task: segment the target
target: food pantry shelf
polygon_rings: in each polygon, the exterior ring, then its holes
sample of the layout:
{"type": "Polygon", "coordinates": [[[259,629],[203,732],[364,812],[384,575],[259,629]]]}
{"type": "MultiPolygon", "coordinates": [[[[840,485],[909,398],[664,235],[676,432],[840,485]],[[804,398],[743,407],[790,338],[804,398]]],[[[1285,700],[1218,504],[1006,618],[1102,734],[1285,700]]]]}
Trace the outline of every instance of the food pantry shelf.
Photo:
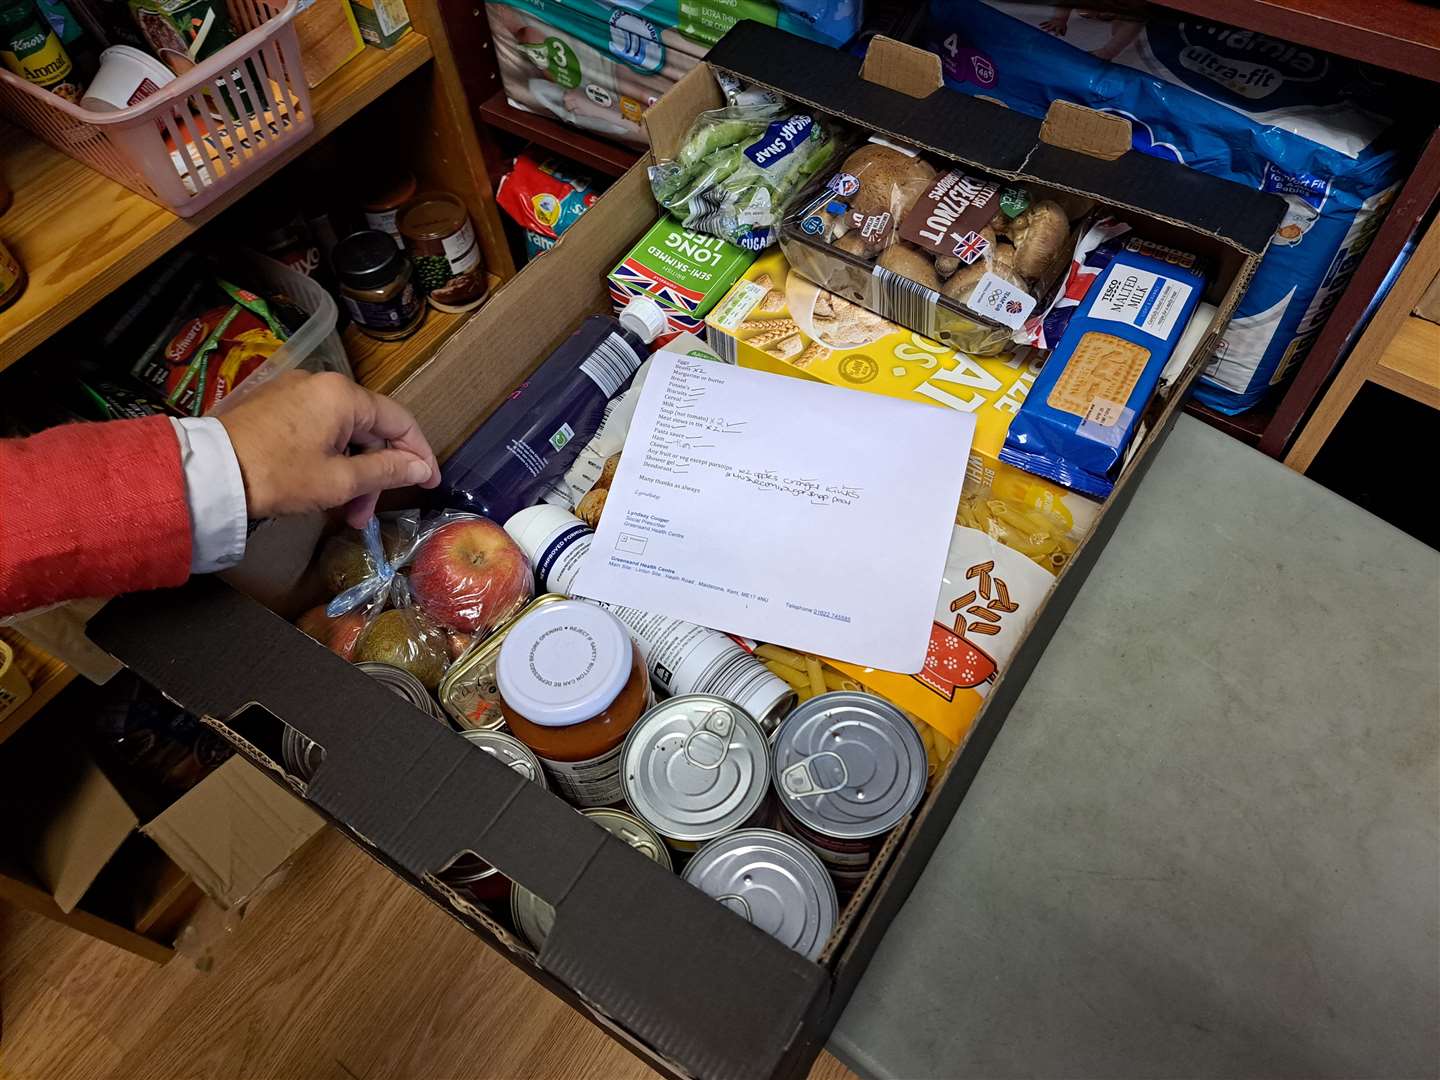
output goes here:
{"type": "Polygon", "coordinates": [[[0,744],[12,736],[75,678],[76,672],[61,661],[40,650],[21,635],[7,630],[0,634],[15,652],[17,665],[32,687],[32,694],[15,709],[0,718],[0,744]]]}
{"type": "MultiPolygon", "coordinates": [[[[15,203],[0,222],[0,236],[28,271],[30,282],[19,300],[0,316],[0,370],[10,365],[190,235],[295,155],[281,155],[259,170],[229,198],[187,219],[166,211],[64,155],[7,122],[0,122],[0,138],[4,144],[4,178],[15,194],[15,203]]],[[[303,146],[323,138],[432,58],[430,40],[412,31],[389,50],[368,47],[313,91],[315,130],[303,146]]]]}
{"type": "Polygon", "coordinates": [[[504,92],[499,91],[484,102],[478,111],[482,119],[490,125],[528,139],[540,146],[561,154],[579,164],[610,177],[621,177],[640,157],[642,152],[585,133],[548,117],[518,109],[509,103],[504,92]]]}
{"type": "MultiPolygon", "coordinates": [[[[460,328],[473,312],[451,314],[432,309],[427,312],[424,323],[411,337],[397,341],[380,341],[365,334],[352,324],[343,333],[344,346],[357,381],[368,389],[381,393],[390,393],[427,359],[432,356],[451,335],[460,328]]],[[[490,277],[491,294],[499,286],[500,279],[493,273],[490,277]]]]}

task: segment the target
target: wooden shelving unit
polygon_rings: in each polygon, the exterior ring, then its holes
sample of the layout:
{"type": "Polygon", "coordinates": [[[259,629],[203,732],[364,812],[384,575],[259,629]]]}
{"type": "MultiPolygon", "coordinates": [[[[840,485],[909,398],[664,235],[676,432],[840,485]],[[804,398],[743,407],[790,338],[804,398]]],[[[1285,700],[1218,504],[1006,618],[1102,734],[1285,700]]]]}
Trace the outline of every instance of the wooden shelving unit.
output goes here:
{"type": "MultiPolygon", "coordinates": [[[[57,151],[11,124],[0,120],[7,180],[16,198],[0,225],[0,234],[28,272],[30,284],[17,302],[0,316],[0,370],[10,365],[233,204],[233,197],[188,218],[178,217],[57,151]]],[[[368,48],[313,91],[315,130],[302,147],[321,139],[433,59],[429,40],[412,32],[389,50],[368,48]]],[[[238,198],[284,166],[292,157],[279,157],[254,173],[234,196],[238,198]]]]}
{"type": "Polygon", "coordinates": [[[616,177],[623,175],[641,156],[640,151],[589,134],[550,118],[515,108],[508,102],[504,91],[492,95],[479,106],[479,114],[484,121],[492,126],[527,139],[602,175],[616,177]]]}
{"type": "Polygon", "coordinates": [[[343,334],[344,344],[357,380],[369,388],[381,393],[391,393],[422,361],[429,356],[463,324],[466,316],[429,310],[423,324],[411,338],[393,342],[382,341],[369,337],[352,325],[343,334]]]}
{"type": "Polygon", "coordinates": [[[0,629],[0,634],[14,651],[17,665],[32,687],[32,694],[15,709],[0,718],[0,743],[4,742],[22,727],[75,678],[76,673],[63,662],[45,652],[14,631],[0,629]]]}
{"type": "MultiPolygon", "coordinates": [[[[0,118],[1,163],[15,202],[0,222],[0,235],[26,268],[30,281],[18,301],[0,316],[0,372],[28,356],[26,378],[44,375],[36,348],[156,261],[364,110],[367,130],[346,132],[334,145],[348,149],[352,173],[382,160],[405,162],[424,186],[454,192],[467,206],[494,290],[516,271],[496,207],[485,156],[494,148],[472,124],[451,37],[441,19],[438,0],[406,0],[413,29],[388,50],[368,47],[312,90],[313,134],[259,167],[228,198],[190,218],[179,218],[62,154],[0,118]]],[[[0,857],[0,898],[159,962],[173,955],[167,943],[199,894],[198,886],[169,861],[138,859],[107,867],[104,887],[93,885],[79,908],[66,913],[42,883],[23,866],[0,857]]],[[[406,341],[383,344],[351,331],[344,340],[360,382],[384,392],[396,388],[469,318],[430,311],[422,330],[406,341]]],[[[13,630],[2,629],[33,689],[30,698],[0,721],[0,744],[38,716],[76,677],[75,671],[13,630]]],[[[353,175],[336,176],[333,204],[343,206],[353,175]]],[[[29,746],[22,737],[0,751],[17,755],[29,746]]],[[[41,719],[25,735],[46,735],[41,719]]]]}

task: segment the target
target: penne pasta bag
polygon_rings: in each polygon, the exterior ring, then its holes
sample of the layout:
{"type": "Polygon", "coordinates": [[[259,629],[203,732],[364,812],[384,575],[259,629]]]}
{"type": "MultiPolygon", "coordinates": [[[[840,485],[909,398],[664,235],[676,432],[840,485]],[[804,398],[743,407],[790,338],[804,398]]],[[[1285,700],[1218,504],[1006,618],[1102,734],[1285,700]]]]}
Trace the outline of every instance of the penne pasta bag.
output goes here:
{"type": "Polygon", "coordinates": [[[1053,585],[1054,575],[1035,561],[980,529],[957,523],[953,533],[924,668],[917,674],[896,673],[835,661],[826,663],[935,728],[948,744],[961,745],[1000,672],[1008,662],[1053,585]]]}

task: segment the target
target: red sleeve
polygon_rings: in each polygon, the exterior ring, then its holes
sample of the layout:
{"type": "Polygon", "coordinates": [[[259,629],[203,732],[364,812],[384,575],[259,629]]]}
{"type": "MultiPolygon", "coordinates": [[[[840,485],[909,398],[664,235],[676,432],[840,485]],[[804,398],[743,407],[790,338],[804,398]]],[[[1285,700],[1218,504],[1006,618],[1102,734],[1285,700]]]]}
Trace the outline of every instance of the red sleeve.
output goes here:
{"type": "Polygon", "coordinates": [[[191,528],[178,441],[169,419],[161,416],[142,419],[65,425],[26,439],[0,440],[0,616],[62,601],[87,597],[106,597],[129,591],[177,585],[187,580],[191,557],[191,528]]]}

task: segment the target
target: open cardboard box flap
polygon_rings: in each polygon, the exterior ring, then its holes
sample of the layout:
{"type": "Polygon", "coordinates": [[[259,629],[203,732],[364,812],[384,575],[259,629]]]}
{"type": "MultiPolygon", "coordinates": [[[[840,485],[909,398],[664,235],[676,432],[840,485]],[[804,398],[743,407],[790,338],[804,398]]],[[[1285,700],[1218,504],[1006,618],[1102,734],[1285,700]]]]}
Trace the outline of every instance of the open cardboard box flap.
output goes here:
{"type": "Polygon", "coordinates": [[[245,760],[234,756],[141,829],[211,897],[229,908],[243,903],[324,826],[322,818],[295,796],[279,788],[245,760]]]}
{"type": "MultiPolygon", "coordinates": [[[[911,829],[833,966],[810,963],[616,840],[554,797],[483,755],[225,582],[198,579],[176,591],[132,596],[108,605],[89,627],[94,639],[191,710],[205,717],[284,783],[293,783],[245,732],[267,714],[290,724],[326,749],[323,763],[304,793],[310,804],[555,992],[621,1026],[671,1073],[718,1078],[777,1077],[803,1074],[973,775],[1017,690],[1119,516],[1103,513],[999,688],[947,777],[920,815],[926,829],[911,829]],[[463,851],[475,852],[558,909],[554,928],[536,962],[477,909],[454,905],[432,877],[463,851]]],[[[1282,212],[1284,202],[1132,153],[1108,162],[1039,143],[1039,122],[944,90],[921,99],[861,80],[855,58],[742,22],[711,53],[719,66],[856,121],[1003,175],[1046,163],[1086,192],[1155,215],[1143,204],[1162,201],[1175,215],[1158,239],[1201,244],[1217,259],[1221,324],[1282,212]],[[1184,190],[1182,200],[1164,194],[1167,184],[1184,190]]],[[[604,277],[657,216],[642,165],[631,170],[543,256],[499,291],[397,392],[444,454],[454,449],[586,314],[610,308],[604,277]]],[[[722,104],[711,68],[701,64],[646,115],[653,146],[660,157],[673,153],[698,111],[722,104]]],[[[1149,456],[1142,453],[1110,503],[1121,510],[1149,456]]],[[[1150,450],[1169,426],[1160,422],[1145,440],[1150,450]]]]}

